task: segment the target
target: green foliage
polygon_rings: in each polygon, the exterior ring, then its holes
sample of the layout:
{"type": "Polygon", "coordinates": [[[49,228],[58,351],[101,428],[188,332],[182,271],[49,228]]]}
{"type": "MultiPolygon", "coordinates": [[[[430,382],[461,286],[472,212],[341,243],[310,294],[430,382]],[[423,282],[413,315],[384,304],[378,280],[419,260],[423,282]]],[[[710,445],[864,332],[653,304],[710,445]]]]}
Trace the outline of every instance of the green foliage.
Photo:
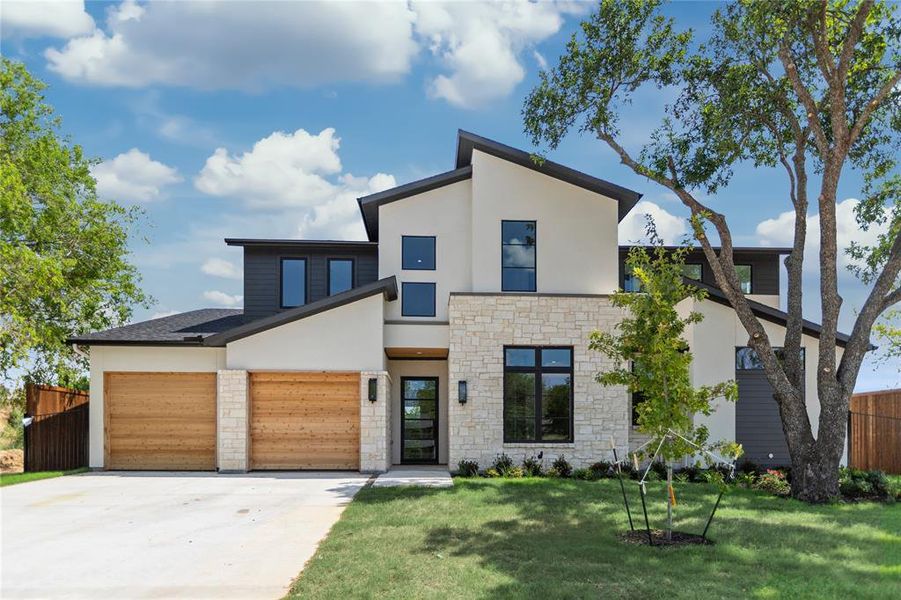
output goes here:
{"type": "Polygon", "coordinates": [[[485,473],[485,476],[489,478],[497,478],[502,476],[501,474],[497,469],[493,468],[488,468],[485,473]]]}
{"type": "Polygon", "coordinates": [[[17,449],[22,449],[24,445],[24,428],[21,420],[25,416],[26,401],[24,385],[10,389],[0,385],[0,413],[7,416],[0,423],[0,450],[17,449]]]}
{"type": "Polygon", "coordinates": [[[148,299],[139,288],[139,272],[128,262],[127,235],[139,212],[99,200],[89,168],[95,163],[84,156],[81,148],[59,133],[60,120],[42,98],[43,83],[33,77],[22,64],[3,58],[0,69],[0,251],[0,377],[6,378],[14,367],[26,368],[33,380],[49,383],[69,382],[84,370],[84,364],[64,343],[66,337],[122,324],[128,321],[134,304],[146,304],[148,299]]]}
{"type": "Polygon", "coordinates": [[[851,499],[870,499],[884,501],[894,501],[896,497],[890,481],[884,472],[877,470],[867,471],[851,468],[841,467],[839,480],[841,495],[851,499]]]}
{"type": "Polygon", "coordinates": [[[567,478],[571,477],[573,473],[573,469],[570,463],[566,460],[565,455],[561,454],[553,462],[550,470],[550,474],[556,477],[567,478]]]}
{"type": "Polygon", "coordinates": [[[466,477],[476,477],[479,473],[479,464],[475,461],[463,459],[458,462],[457,474],[461,476],[466,477]]]}
{"type": "Polygon", "coordinates": [[[493,469],[503,476],[514,467],[513,459],[504,453],[499,453],[496,457],[494,462],[491,468],[493,469]]]}
{"type": "Polygon", "coordinates": [[[541,477],[543,474],[543,469],[541,461],[536,456],[528,456],[524,458],[522,466],[525,476],[532,477],[541,477]]]}
{"type": "Polygon", "coordinates": [[[791,493],[791,488],[785,473],[780,470],[769,469],[760,476],[755,484],[755,488],[779,496],[787,496],[791,493]]]}
{"type": "MultiPolygon", "coordinates": [[[[647,230],[655,246],[650,250],[640,247],[631,249],[625,263],[640,282],[642,293],[617,292],[612,299],[613,305],[626,309],[626,315],[613,332],[596,331],[592,333],[589,347],[621,366],[597,374],[597,381],[608,386],[624,386],[632,393],[640,392],[645,400],[637,406],[639,430],[657,440],[646,446],[654,451],[660,439],[666,439],[660,453],[669,462],[695,453],[695,448],[687,441],[666,435],[672,430],[701,447],[707,444],[708,431],[704,426],[694,427],[694,414],[710,415],[712,400],[722,397],[733,402],[737,397],[737,387],[733,381],[694,388],[690,375],[691,355],[684,337],[686,327],[701,320],[702,314],[695,312],[684,313],[681,307],[686,300],[700,300],[706,297],[706,291],[683,280],[684,259],[689,248],[665,249],[651,222],[647,230]]],[[[723,446],[723,450],[737,452],[739,448],[723,446]]]]}

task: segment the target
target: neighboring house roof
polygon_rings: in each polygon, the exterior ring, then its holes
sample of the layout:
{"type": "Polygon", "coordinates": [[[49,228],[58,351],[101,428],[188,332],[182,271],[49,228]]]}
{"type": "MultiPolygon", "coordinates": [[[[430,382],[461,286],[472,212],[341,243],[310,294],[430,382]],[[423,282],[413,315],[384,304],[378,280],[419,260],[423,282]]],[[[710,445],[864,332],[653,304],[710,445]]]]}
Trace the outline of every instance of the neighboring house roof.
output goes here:
{"type": "Polygon", "coordinates": [[[282,247],[289,246],[294,247],[322,249],[340,249],[344,248],[367,249],[377,250],[378,246],[377,242],[351,240],[314,240],[292,239],[260,239],[238,238],[225,238],[225,243],[230,246],[251,247],[282,247]]]}
{"type": "MultiPolygon", "coordinates": [[[[733,252],[745,254],[757,253],[762,254],[789,254],[793,252],[793,248],[789,247],[764,247],[758,246],[754,247],[740,246],[733,246],[733,252]]],[[[651,245],[633,244],[622,244],[618,246],[620,250],[629,250],[633,248],[644,248],[651,251],[655,246],[651,245]]],[[[703,248],[700,246],[688,246],[690,252],[702,252],[703,248]]],[[[685,247],[668,245],[663,247],[667,250],[676,250],[685,247]]],[[[713,250],[718,251],[722,248],[719,246],[712,246],[713,250]]]]}
{"type": "Polygon", "coordinates": [[[308,317],[352,303],[377,294],[383,294],[390,302],[397,299],[397,285],[395,276],[391,276],[305,305],[287,310],[267,317],[261,318],[208,337],[203,340],[204,346],[223,346],[231,342],[250,336],[308,317]]]}
{"type": "Polygon", "coordinates": [[[90,345],[131,345],[154,346],[196,346],[201,344],[204,338],[232,329],[243,323],[243,311],[239,309],[223,309],[207,308],[177,314],[132,324],[103,331],[74,337],[67,339],[67,343],[90,345]]]}
{"type": "Polygon", "coordinates": [[[621,222],[642,196],[637,192],[548,160],[536,162],[530,153],[520,150],[463,130],[458,130],[457,143],[456,168],[453,170],[364,197],[357,198],[369,240],[378,242],[378,208],[382,205],[471,178],[472,174],[471,162],[473,150],[478,150],[491,155],[568,183],[611,198],[618,202],[618,218],[621,222]]]}

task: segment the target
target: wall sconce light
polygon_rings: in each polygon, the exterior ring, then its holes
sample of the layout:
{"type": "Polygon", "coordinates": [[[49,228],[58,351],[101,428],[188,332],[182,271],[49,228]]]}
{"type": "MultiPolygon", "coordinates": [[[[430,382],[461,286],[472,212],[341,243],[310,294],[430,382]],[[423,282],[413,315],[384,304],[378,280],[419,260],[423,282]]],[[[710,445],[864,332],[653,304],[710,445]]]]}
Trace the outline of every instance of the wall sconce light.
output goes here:
{"type": "Polygon", "coordinates": [[[368,381],[368,398],[370,402],[377,402],[377,378],[370,378],[368,381]]]}
{"type": "Polygon", "coordinates": [[[466,404],[468,399],[467,396],[467,381],[461,379],[458,383],[458,400],[461,405],[466,404]]]}

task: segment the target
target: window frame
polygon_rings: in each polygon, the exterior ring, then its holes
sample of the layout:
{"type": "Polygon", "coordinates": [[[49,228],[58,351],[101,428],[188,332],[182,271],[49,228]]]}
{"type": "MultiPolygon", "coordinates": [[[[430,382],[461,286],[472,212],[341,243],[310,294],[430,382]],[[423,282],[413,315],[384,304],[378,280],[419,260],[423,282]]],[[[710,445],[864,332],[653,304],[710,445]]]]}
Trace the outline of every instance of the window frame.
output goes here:
{"type": "Polygon", "coordinates": [[[574,346],[541,346],[519,345],[503,345],[502,350],[503,387],[502,394],[502,430],[504,444],[537,444],[542,445],[565,444],[571,444],[575,442],[574,429],[574,346]],[[506,424],[507,400],[506,376],[507,372],[526,373],[535,374],[535,429],[536,439],[531,440],[513,439],[508,434],[506,424]],[[541,424],[543,403],[542,373],[561,373],[570,375],[569,414],[569,437],[564,440],[543,440],[541,424]],[[531,367],[515,366],[506,366],[506,353],[508,349],[527,349],[535,351],[535,365],[531,367]],[[569,367],[542,367],[542,350],[568,350],[570,356],[569,367]]]}
{"type": "Polygon", "coordinates": [[[436,316],[437,292],[437,287],[435,282],[417,282],[401,282],[401,317],[422,318],[432,318],[436,316]],[[406,289],[408,285],[411,286],[422,286],[424,285],[431,286],[433,290],[431,314],[414,314],[416,315],[407,314],[405,308],[405,302],[407,294],[406,289]]]}
{"type": "Polygon", "coordinates": [[[342,292],[351,290],[356,287],[356,261],[354,257],[328,257],[326,261],[326,292],[329,297],[342,292]],[[341,292],[331,293],[332,276],[331,267],[332,262],[350,262],[351,266],[350,284],[350,288],[341,292]]]}
{"type": "MultiPolygon", "coordinates": [[[[517,219],[501,219],[501,237],[500,256],[501,260],[500,283],[501,292],[516,293],[537,293],[537,259],[538,255],[537,248],[537,220],[517,219]],[[504,225],[507,223],[530,223],[534,225],[535,239],[533,246],[534,250],[534,267],[504,267],[504,247],[516,245],[517,244],[506,244],[504,241],[504,225]],[[504,282],[504,273],[505,269],[524,270],[532,270],[534,273],[534,289],[528,290],[506,289],[504,282]]],[[[524,244],[518,244],[521,246],[527,246],[524,244]]]]}
{"type": "Polygon", "coordinates": [[[752,264],[744,263],[739,264],[735,264],[737,275],[737,267],[747,267],[749,272],[748,287],[748,292],[742,291],[743,294],[748,295],[754,293],[754,285],[753,283],[754,269],[752,264]]]}
{"type": "Polygon", "coordinates": [[[309,301],[310,265],[309,257],[305,256],[279,256],[279,305],[280,309],[288,309],[295,308],[306,305],[309,301]],[[285,261],[303,261],[304,265],[304,282],[303,298],[301,303],[296,305],[285,305],[284,300],[284,265],[285,261]]]}
{"type": "Polygon", "coordinates": [[[433,235],[401,235],[401,270],[430,271],[437,271],[437,236],[433,235]],[[404,262],[404,243],[407,238],[412,239],[432,239],[433,266],[431,268],[427,267],[408,267],[404,262]]]}

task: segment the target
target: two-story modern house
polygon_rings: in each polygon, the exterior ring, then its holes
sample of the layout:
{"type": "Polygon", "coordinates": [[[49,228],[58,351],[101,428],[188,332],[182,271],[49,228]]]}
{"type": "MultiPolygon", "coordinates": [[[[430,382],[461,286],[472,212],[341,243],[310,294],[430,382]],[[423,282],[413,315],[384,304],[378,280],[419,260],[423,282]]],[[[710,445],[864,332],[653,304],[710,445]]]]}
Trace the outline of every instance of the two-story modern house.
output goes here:
{"type": "MultiPolygon", "coordinates": [[[[587,347],[592,330],[610,330],[624,317],[609,298],[618,287],[634,291],[635,283],[623,267],[627,247],[617,245],[618,225],[640,199],[638,193],[549,161],[537,165],[527,153],[466,132],[458,133],[455,169],[358,200],[368,241],[226,239],[244,252],[244,310],[202,309],[71,339],[91,352],[90,466],[111,469],[202,469],[228,471],[279,469],[348,469],[378,472],[399,464],[455,464],[465,457],[486,466],[502,451],[517,460],[542,453],[547,461],[561,454],[578,466],[611,457],[610,440],[622,451],[641,442],[633,425],[633,401],[625,389],[598,385],[595,373],[612,365],[587,347]]],[[[696,385],[738,378],[741,399],[735,404],[723,402],[711,417],[697,417],[709,426],[712,439],[735,439],[744,445],[749,459],[766,464],[789,463],[775,402],[733,309],[715,286],[709,267],[699,250],[690,256],[685,274],[709,289],[709,298],[690,307],[707,317],[688,331],[696,385]]],[[[736,249],[747,293],[776,345],[784,334],[785,314],[779,310],[779,261],[787,248],[736,249]]],[[[812,353],[817,342],[818,326],[807,322],[803,345],[812,353]]],[[[807,396],[812,423],[820,411],[814,393],[807,396]]],[[[808,389],[815,389],[815,372],[808,366],[808,389]]]]}

